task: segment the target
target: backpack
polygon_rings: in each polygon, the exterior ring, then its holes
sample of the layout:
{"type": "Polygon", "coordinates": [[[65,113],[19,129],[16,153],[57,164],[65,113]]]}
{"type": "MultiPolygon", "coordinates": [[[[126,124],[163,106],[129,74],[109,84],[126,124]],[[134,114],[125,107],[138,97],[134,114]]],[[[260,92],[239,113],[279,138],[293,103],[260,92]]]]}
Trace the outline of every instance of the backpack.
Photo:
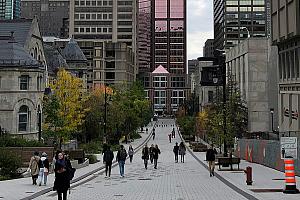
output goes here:
{"type": "Polygon", "coordinates": [[[120,151],[119,156],[120,160],[126,160],[127,154],[125,149],[121,150],[120,151]]]}

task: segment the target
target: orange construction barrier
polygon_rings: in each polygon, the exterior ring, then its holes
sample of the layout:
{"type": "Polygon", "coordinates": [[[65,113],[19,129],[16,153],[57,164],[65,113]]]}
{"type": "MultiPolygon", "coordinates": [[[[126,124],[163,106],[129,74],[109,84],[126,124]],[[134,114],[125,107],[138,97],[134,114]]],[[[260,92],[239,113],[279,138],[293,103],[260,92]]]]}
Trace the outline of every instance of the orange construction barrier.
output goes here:
{"type": "Polygon", "coordinates": [[[291,194],[295,194],[300,192],[299,191],[296,187],[296,182],[295,173],[294,162],[293,158],[285,158],[284,162],[285,164],[285,190],[284,188],[283,193],[291,194]]]}

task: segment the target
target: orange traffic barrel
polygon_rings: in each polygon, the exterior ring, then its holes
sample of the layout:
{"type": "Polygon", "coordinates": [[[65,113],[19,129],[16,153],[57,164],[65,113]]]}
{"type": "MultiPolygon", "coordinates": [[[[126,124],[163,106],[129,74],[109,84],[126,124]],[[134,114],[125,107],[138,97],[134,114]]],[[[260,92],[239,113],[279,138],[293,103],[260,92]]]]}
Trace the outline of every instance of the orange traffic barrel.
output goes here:
{"type": "Polygon", "coordinates": [[[284,188],[283,193],[290,194],[294,194],[299,193],[299,191],[296,187],[296,183],[295,172],[294,162],[293,158],[285,158],[284,162],[285,164],[285,190],[284,188]]]}

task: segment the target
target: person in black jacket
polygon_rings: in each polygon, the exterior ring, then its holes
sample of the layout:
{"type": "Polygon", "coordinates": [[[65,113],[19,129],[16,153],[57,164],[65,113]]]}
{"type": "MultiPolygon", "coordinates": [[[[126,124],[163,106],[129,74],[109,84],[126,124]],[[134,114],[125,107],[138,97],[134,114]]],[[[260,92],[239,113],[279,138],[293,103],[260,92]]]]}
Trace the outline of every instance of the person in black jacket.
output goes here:
{"type": "Polygon", "coordinates": [[[158,169],[157,168],[158,155],[161,153],[159,147],[158,149],[158,145],[156,144],[153,150],[153,154],[154,164],[154,169],[158,169]]]}
{"type": "Polygon", "coordinates": [[[39,186],[41,186],[43,180],[44,185],[48,184],[47,183],[47,177],[49,173],[49,161],[47,157],[47,154],[44,152],[43,152],[38,164],[39,168],[39,176],[38,178],[39,186]]]}
{"type": "Polygon", "coordinates": [[[210,176],[214,176],[215,160],[215,158],[217,153],[216,149],[213,148],[213,143],[210,148],[207,150],[206,157],[206,161],[208,162],[209,166],[209,168],[210,176]]]}
{"type": "Polygon", "coordinates": [[[146,144],[142,151],[142,158],[144,161],[144,165],[146,170],[147,168],[147,166],[149,158],[149,149],[147,145],[148,144],[146,144]]]}
{"type": "Polygon", "coordinates": [[[149,147],[150,161],[152,165],[153,161],[153,155],[154,151],[153,153],[154,148],[155,148],[153,144],[152,144],[150,148],[149,147]]]}
{"type": "Polygon", "coordinates": [[[175,162],[178,163],[178,159],[179,147],[177,142],[176,142],[174,147],[173,150],[175,157],[175,162]]]}
{"type": "Polygon", "coordinates": [[[103,160],[105,163],[105,173],[107,178],[107,172],[109,175],[108,174],[109,178],[111,174],[111,169],[113,158],[114,160],[114,155],[112,151],[110,150],[110,146],[108,146],[107,145],[106,150],[104,153],[103,160]]]}
{"type": "Polygon", "coordinates": [[[120,148],[117,154],[116,159],[117,160],[119,164],[120,174],[121,177],[124,177],[124,170],[125,162],[127,157],[127,153],[126,150],[125,150],[123,145],[120,145],[120,148]]]}
{"type": "Polygon", "coordinates": [[[72,168],[70,161],[65,156],[63,153],[64,152],[57,152],[55,166],[55,170],[54,168],[55,174],[55,178],[53,190],[58,192],[58,200],[62,200],[62,196],[63,196],[63,200],[67,200],[67,192],[70,187],[70,171],[72,168]]]}

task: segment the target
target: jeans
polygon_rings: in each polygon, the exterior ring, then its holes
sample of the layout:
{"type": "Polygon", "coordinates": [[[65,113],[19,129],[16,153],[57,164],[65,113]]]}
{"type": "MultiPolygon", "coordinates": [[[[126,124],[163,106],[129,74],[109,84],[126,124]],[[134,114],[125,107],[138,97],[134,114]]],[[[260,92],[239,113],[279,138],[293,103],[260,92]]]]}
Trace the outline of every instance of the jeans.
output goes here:
{"type": "Polygon", "coordinates": [[[45,186],[47,182],[48,171],[47,173],[44,172],[44,168],[40,168],[38,179],[39,185],[43,184],[42,183],[42,180],[45,186]]]}
{"type": "Polygon", "coordinates": [[[119,163],[120,173],[121,176],[124,176],[124,169],[125,161],[120,160],[118,163],[119,163]]]}
{"type": "Polygon", "coordinates": [[[184,156],[186,155],[182,154],[181,155],[181,162],[185,163],[184,162],[184,156]]]}
{"type": "Polygon", "coordinates": [[[178,154],[175,154],[175,162],[178,162],[178,154]]]}
{"type": "Polygon", "coordinates": [[[67,200],[67,191],[63,193],[59,192],[58,193],[58,200],[67,200]],[[63,199],[62,197],[63,195],[63,199]]]}
{"type": "Polygon", "coordinates": [[[149,159],[144,159],[145,170],[146,168],[147,170],[148,160],[149,159]]]}
{"type": "Polygon", "coordinates": [[[133,155],[129,155],[130,160],[130,164],[131,163],[133,159],[133,155]]]}

